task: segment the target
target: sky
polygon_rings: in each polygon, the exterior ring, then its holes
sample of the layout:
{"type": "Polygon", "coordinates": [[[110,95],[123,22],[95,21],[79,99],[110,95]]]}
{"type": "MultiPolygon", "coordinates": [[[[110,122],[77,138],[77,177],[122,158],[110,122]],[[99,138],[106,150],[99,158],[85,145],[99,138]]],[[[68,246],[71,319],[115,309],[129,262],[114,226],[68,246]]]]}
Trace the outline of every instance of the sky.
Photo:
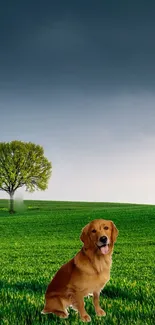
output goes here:
{"type": "MultiPolygon", "coordinates": [[[[155,49],[155,1],[126,1],[114,0],[102,1],[80,0],[76,1],[60,0],[55,1],[49,0],[24,0],[2,0],[0,14],[0,142],[15,140],[30,141],[43,146],[45,151],[45,156],[53,163],[52,176],[47,190],[30,194],[22,190],[16,194],[26,199],[80,201],[125,202],[155,204],[155,49]]],[[[7,198],[6,193],[0,192],[0,198],[7,198]]]]}

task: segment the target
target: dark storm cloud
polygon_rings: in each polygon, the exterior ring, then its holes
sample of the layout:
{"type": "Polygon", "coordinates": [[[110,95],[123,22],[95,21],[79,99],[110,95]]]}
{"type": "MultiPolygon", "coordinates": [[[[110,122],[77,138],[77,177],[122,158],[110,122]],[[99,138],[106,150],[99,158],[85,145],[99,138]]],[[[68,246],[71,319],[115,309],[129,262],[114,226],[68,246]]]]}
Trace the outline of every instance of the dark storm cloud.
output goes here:
{"type": "Polygon", "coordinates": [[[0,20],[1,46],[0,56],[1,68],[0,86],[3,88],[32,87],[37,88],[40,83],[44,89],[49,86],[70,88],[75,87],[84,88],[86,91],[93,88],[94,92],[102,92],[104,88],[109,91],[115,88],[119,89],[123,87],[154,89],[155,83],[155,66],[154,62],[155,54],[155,44],[154,40],[155,30],[154,13],[155,15],[155,3],[152,1],[80,1],[25,1],[14,0],[16,1],[3,1],[0,20]]]}

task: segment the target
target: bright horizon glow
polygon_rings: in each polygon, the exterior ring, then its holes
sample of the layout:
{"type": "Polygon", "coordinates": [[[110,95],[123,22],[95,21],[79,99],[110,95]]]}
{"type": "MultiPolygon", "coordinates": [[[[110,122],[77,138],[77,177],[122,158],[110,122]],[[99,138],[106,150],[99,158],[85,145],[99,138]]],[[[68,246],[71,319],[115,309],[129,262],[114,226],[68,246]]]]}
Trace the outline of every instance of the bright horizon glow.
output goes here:
{"type": "MultiPolygon", "coordinates": [[[[26,141],[31,141],[43,145],[47,158],[52,161],[53,168],[48,190],[31,193],[25,192],[23,189],[17,192],[23,196],[23,199],[66,201],[105,202],[134,203],[155,204],[154,190],[155,188],[155,151],[154,116],[155,98],[152,96],[144,96],[139,98],[143,103],[143,107],[138,104],[138,97],[128,96],[122,102],[122,96],[117,99],[117,111],[112,110],[116,102],[116,98],[108,100],[103,100],[102,106],[111,107],[111,112],[99,110],[94,114],[93,110],[89,115],[80,113],[69,115],[59,118],[59,110],[52,120],[52,114],[46,110],[45,116],[41,117],[43,111],[38,111],[38,120],[35,120],[32,114],[32,123],[29,124],[29,136],[20,136],[28,126],[18,109],[14,118],[19,117],[21,122],[17,129],[13,126],[12,133],[14,135],[13,139],[10,135],[3,136],[2,141],[9,141],[16,139],[26,141]],[[127,110],[132,100],[135,104],[132,107],[132,111],[127,110]],[[150,115],[144,108],[146,104],[149,108],[150,115]],[[42,120],[46,127],[41,130],[42,120]],[[35,128],[35,135],[33,131],[35,128]]],[[[7,198],[7,194],[0,192],[0,198],[7,198]]],[[[4,131],[5,119],[3,116],[3,124],[2,128],[4,131]]],[[[30,119],[31,115],[26,117],[30,119]]]]}

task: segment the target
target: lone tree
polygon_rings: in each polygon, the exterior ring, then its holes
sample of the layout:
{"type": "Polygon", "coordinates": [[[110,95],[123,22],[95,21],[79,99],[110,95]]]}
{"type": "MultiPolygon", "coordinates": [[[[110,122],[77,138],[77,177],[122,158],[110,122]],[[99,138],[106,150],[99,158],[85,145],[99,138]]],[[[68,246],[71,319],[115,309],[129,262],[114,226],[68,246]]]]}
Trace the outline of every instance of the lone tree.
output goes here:
{"type": "Polygon", "coordinates": [[[44,155],[44,149],[39,145],[29,142],[15,141],[10,142],[0,142],[0,190],[4,191],[8,193],[10,197],[10,213],[14,213],[14,194],[17,189],[25,186],[26,190],[30,192],[34,192],[36,190],[43,190],[47,189],[49,179],[51,175],[52,169],[52,165],[44,155]]]}

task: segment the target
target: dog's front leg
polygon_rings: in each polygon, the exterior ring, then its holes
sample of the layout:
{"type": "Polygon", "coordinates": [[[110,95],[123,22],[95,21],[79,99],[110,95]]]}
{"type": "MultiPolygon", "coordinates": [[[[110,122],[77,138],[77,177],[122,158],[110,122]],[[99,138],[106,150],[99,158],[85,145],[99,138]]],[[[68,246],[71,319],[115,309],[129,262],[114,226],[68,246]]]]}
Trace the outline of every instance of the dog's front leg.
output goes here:
{"type": "Polygon", "coordinates": [[[88,314],[85,309],[84,302],[84,297],[80,294],[76,294],[75,298],[73,299],[75,299],[75,303],[74,305],[75,309],[77,309],[80,315],[82,321],[86,322],[90,322],[91,321],[91,317],[88,314]]]}
{"type": "Polygon", "coordinates": [[[101,308],[99,304],[99,300],[100,292],[93,292],[93,301],[95,309],[95,311],[98,316],[105,316],[106,314],[104,310],[102,309],[101,308]]]}

